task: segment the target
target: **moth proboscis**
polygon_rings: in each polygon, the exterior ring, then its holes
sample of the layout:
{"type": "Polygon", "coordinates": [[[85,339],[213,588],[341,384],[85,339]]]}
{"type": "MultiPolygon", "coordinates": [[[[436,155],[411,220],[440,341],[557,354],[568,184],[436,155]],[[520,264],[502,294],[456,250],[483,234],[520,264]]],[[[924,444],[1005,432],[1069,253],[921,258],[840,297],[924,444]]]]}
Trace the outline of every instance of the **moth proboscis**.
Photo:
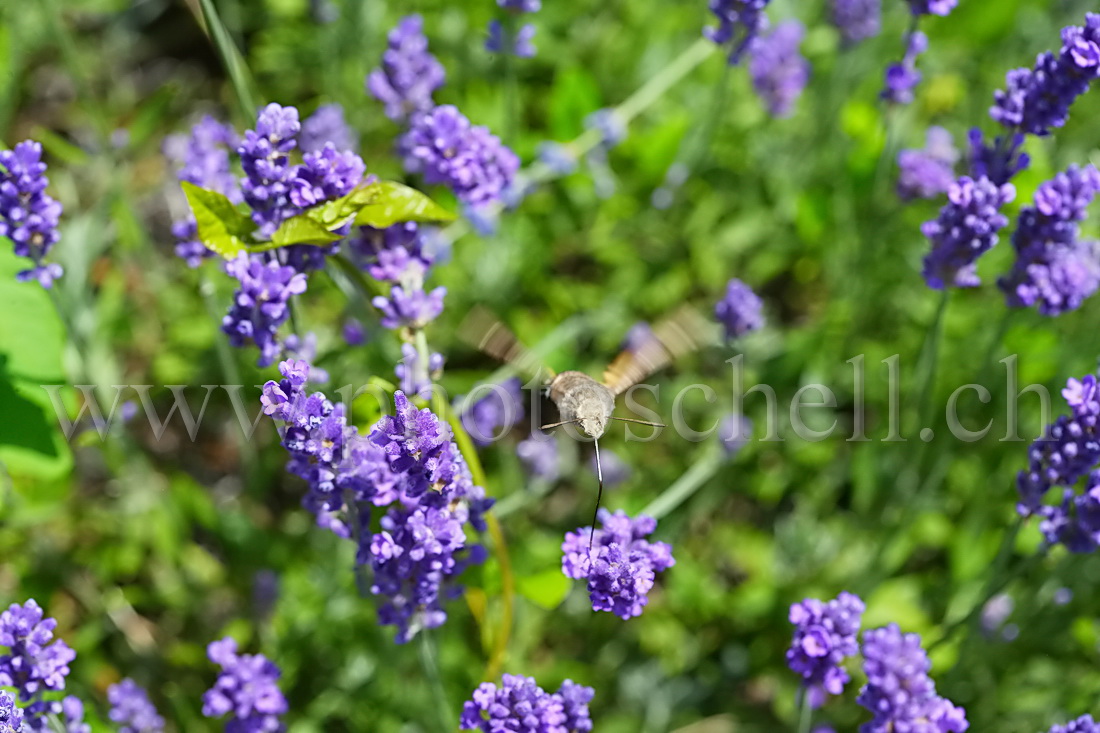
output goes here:
{"type": "Polygon", "coordinates": [[[549,396],[559,411],[560,421],[540,427],[546,429],[574,423],[594,441],[599,486],[589,545],[589,560],[603,488],[602,468],[599,456],[598,439],[603,435],[610,419],[659,427],[663,424],[613,416],[616,397],[682,355],[698,348],[711,339],[712,327],[693,307],[685,305],[659,321],[638,343],[621,351],[605,370],[601,382],[580,371],[572,370],[556,373],[542,362],[492,313],[481,307],[474,307],[458,329],[460,337],[496,359],[511,365],[526,377],[539,380],[549,388],[549,396]]]}

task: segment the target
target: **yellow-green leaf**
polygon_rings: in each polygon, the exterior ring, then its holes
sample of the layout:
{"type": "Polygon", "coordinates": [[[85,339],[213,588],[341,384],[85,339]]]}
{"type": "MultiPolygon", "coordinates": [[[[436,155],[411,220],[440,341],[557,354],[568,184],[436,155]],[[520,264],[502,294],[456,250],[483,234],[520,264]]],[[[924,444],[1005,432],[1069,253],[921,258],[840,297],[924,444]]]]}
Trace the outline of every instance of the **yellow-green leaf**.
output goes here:
{"type": "Polygon", "coordinates": [[[263,243],[249,248],[250,251],[262,251],[285,246],[302,244],[311,245],[325,245],[339,240],[341,236],[330,231],[322,224],[305,213],[285,220],[273,234],[270,242],[263,243]]]}
{"type": "Polygon", "coordinates": [[[181,185],[197,223],[198,237],[206,247],[229,260],[245,250],[253,243],[252,232],[255,225],[247,214],[237,209],[227,197],[217,192],[196,186],[184,180],[181,185]]]}
{"type": "Polygon", "coordinates": [[[424,222],[445,222],[454,220],[455,216],[440,206],[420,191],[392,181],[382,181],[363,187],[361,197],[367,199],[357,213],[355,221],[356,225],[385,228],[397,223],[409,221],[424,222]]]}

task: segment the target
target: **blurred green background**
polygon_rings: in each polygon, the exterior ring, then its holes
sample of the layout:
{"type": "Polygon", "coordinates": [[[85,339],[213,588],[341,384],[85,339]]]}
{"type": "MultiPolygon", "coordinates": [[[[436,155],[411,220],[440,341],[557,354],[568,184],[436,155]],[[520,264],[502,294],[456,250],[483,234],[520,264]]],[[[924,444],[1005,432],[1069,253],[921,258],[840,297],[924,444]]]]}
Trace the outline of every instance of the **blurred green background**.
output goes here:
{"type": "MultiPolygon", "coordinates": [[[[995,559],[1015,521],[1015,472],[1025,464],[1027,442],[1006,441],[1004,356],[1017,353],[1020,384],[1043,383],[1055,398],[1066,378],[1096,369],[1098,301],[1056,319],[1007,311],[993,282],[1012,262],[1007,239],[982,260],[983,288],[950,295],[933,383],[923,400],[934,339],[927,339],[940,299],[920,278],[921,222],[936,215],[937,202],[900,203],[894,193],[896,150],[922,146],[928,124],[947,126],[961,146],[969,126],[994,129],[985,112],[1007,69],[1029,64],[1094,5],[1084,0],[964,0],[950,17],[926,22],[931,48],[918,62],[926,77],[912,106],[887,112],[877,101],[882,69],[899,55],[908,15],[904,2],[885,3],[883,33],[850,50],[841,49],[822,2],[774,1],[772,21],[796,17],[809,28],[802,50],[813,66],[810,84],[789,120],[768,119],[742,67],[728,70],[717,50],[641,114],[609,158],[618,189],[601,199],[585,169],[539,188],[489,236],[463,235],[430,282],[448,286],[446,309],[428,336],[448,360],[442,383],[453,395],[467,390],[497,367],[453,333],[474,303],[495,311],[531,345],[551,340],[550,365],[599,374],[630,326],[686,302],[709,312],[731,276],[748,282],[766,300],[767,327],[741,342],[686,358],[661,375],[658,411],[667,416],[678,389],[701,382],[717,390],[714,405],[695,392],[684,403],[691,425],[707,425],[731,409],[730,357],[744,352],[748,386],[765,381],[779,394],[783,432],[790,398],[805,383],[829,384],[838,402],[814,417],[840,427],[825,442],[763,441],[764,399],[746,398],[757,436],[659,524],[656,538],[673,543],[677,565],[663,574],[643,616],[629,621],[592,612],[580,587],[561,600],[560,545],[564,532],[588,523],[596,489],[585,445],[562,444],[572,468],[544,498],[529,497],[503,520],[519,592],[505,671],[535,676],[546,690],[568,677],[597,689],[591,712],[599,733],[793,730],[797,680],[785,667],[789,603],[851,589],[868,601],[865,628],[895,621],[932,643],[987,595],[995,559]],[[977,380],[994,393],[989,405],[964,395],[959,410],[969,428],[995,420],[988,438],[970,444],[947,437],[942,408],[956,387],[977,380]],[[887,442],[887,357],[900,363],[903,442],[887,442]],[[851,359],[865,354],[867,442],[851,442],[854,396],[851,359]],[[654,209],[650,197],[676,161],[690,163],[690,175],[667,209],[654,209]],[[916,436],[927,425],[939,436],[925,445],[916,436]]],[[[56,258],[67,270],[57,289],[72,337],[41,289],[15,282],[11,251],[0,252],[0,457],[5,469],[0,515],[0,603],[38,599],[78,655],[68,687],[105,715],[105,687],[125,675],[138,680],[178,731],[214,729],[200,714],[201,694],[216,678],[204,645],[228,633],[281,665],[291,731],[439,731],[482,678],[502,587],[498,563],[468,571],[471,599],[487,598],[486,633],[462,598],[428,641],[438,652],[440,690],[423,664],[424,643],[396,646],[356,587],[351,545],[313,526],[269,420],[246,442],[225,393],[212,396],[195,442],[176,416],[158,441],[142,419],[117,427],[105,441],[89,428],[66,443],[42,384],[94,384],[109,405],[115,384],[147,384],[162,417],[173,402],[166,385],[189,384],[196,412],[204,384],[261,384],[276,372],[254,368],[255,349],[219,353],[231,284],[212,261],[192,271],[173,255],[169,223],[185,209],[160,142],[208,113],[248,128],[194,1],[45,0],[0,8],[0,137],[8,145],[31,136],[46,146],[52,192],[66,207],[56,258]]],[[[550,2],[535,16],[537,56],[515,61],[516,85],[482,44],[493,1],[323,2],[319,12],[304,0],[218,0],[217,6],[266,101],[297,105],[305,115],[322,103],[342,103],[370,172],[401,179],[392,148],[398,129],[363,90],[363,78],[380,60],[387,32],[404,13],[419,12],[448,79],[435,98],[490,126],[529,163],[539,141],[574,139],[588,113],[623,101],[696,42],[711,17],[703,0],[550,2]]],[[[1029,733],[1096,709],[1100,559],[1057,552],[1024,568],[1010,584],[1016,638],[965,622],[931,653],[939,692],[967,709],[972,730],[1029,733]],[[1062,586],[1074,592],[1066,606],[1052,600],[1062,586]]],[[[320,338],[321,361],[337,385],[391,377],[399,345],[363,303],[349,303],[330,279],[314,274],[298,316],[320,338]],[[346,348],[338,335],[347,314],[360,315],[373,335],[365,347],[346,348]]],[[[633,469],[629,481],[605,494],[605,506],[637,512],[715,449],[666,433],[656,443],[627,443],[617,427],[604,443],[633,469]]],[[[1019,178],[1014,214],[1040,182],[1070,163],[1097,160],[1096,93],[1078,100],[1068,124],[1050,139],[1027,141],[1033,167],[1019,178]]],[[[518,433],[482,451],[492,497],[531,492],[514,451],[518,433]]],[[[866,719],[853,689],[818,714],[844,731],[866,719]]],[[[1039,532],[1027,525],[1000,559],[1013,569],[1035,552],[1039,532]]],[[[1033,439],[1041,426],[1036,397],[1021,397],[1021,435],[1033,439]]],[[[259,388],[248,387],[243,404],[255,416],[259,388]]],[[[70,418],[79,399],[65,389],[70,418]]]]}

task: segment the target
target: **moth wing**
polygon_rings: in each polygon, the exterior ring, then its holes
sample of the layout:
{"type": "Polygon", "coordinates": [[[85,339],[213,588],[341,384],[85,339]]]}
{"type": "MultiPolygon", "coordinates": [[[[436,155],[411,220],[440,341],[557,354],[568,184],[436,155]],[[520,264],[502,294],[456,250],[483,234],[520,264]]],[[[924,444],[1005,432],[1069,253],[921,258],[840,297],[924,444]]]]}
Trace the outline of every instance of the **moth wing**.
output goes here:
{"type": "Polygon", "coordinates": [[[713,330],[696,309],[686,305],[661,320],[642,340],[641,344],[632,349],[624,349],[611,363],[604,372],[603,383],[617,396],[653,373],[663,368],[680,356],[695,350],[712,339],[710,335],[713,330]]]}
{"type": "Polygon", "coordinates": [[[458,334],[463,340],[496,359],[511,366],[526,378],[539,378],[544,381],[552,379],[555,373],[527,348],[503,322],[488,310],[480,306],[475,306],[468,314],[458,328],[458,334]]]}

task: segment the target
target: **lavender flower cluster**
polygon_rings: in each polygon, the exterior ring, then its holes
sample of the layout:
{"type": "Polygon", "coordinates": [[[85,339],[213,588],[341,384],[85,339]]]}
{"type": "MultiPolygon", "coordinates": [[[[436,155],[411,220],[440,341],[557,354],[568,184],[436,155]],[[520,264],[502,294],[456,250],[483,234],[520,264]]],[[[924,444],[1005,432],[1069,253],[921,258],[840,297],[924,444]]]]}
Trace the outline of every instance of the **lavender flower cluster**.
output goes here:
{"type": "Polygon", "coordinates": [[[764,102],[770,115],[779,118],[790,116],[795,102],[801,94],[809,78],[810,64],[800,55],[799,48],[805,33],[804,27],[797,21],[785,21],[768,34],[757,38],[751,43],[749,70],[754,90],[764,102]]]}
{"type": "Polygon", "coordinates": [[[763,327],[763,302],[750,287],[735,277],[728,282],[725,295],[715,306],[715,317],[723,325],[727,339],[733,340],[763,327]]]}
{"type": "Polygon", "coordinates": [[[118,733],[162,733],[165,723],[150,700],[146,691],[131,679],[127,678],[108,688],[108,700],[110,704],[109,719],[119,725],[118,733]]]}
{"type": "Polygon", "coordinates": [[[903,201],[918,198],[931,199],[950,190],[955,178],[954,167],[960,157],[959,151],[955,148],[950,132],[940,126],[932,126],[927,130],[925,148],[903,150],[898,154],[899,177],[897,188],[898,195],[903,201]]]}
{"type": "Polygon", "coordinates": [[[787,658],[789,667],[802,678],[809,705],[818,708],[825,700],[827,694],[839,695],[850,678],[842,665],[847,659],[861,652],[867,682],[858,694],[857,702],[871,712],[873,719],[860,726],[860,733],[895,733],[900,730],[918,733],[961,733],[969,728],[964,711],[936,693],[934,681],[929,677],[930,663],[917,634],[903,634],[896,624],[864,631],[861,644],[856,641],[865,604],[858,596],[846,592],[826,603],[810,598],[791,606],[790,619],[795,628],[787,658]]]}
{"type": "Polygon", "coordinates": [[[1041,438],[1033,442],[1028,451],[1028,467],[1017,475],[1017,487],[1020,498],[1017,509],[1021,517],[1039,516],[1041,530],[1048,544],[1064,544],[1071,552],[1091,552],[1100,547],[1100,471],[1095,470],[1100,462],[1100,389],[1096,375],[1088,374],[1080,380],[1070,378],[1062,394],[1071,409],[1071,414],[1058,417],[1041,438]],[[1045,499],[1051,490],[1058,492],[1057,503],[1048,503],[1045,499]],[[1082,493],[1078,493],[1076,486],[1086,476],[1086,485],[1082,493]]]}
{"type": "MultiPolygon", "coordinates": [[[[996,92],[990,116],[1009,130],[987,145],[980,130],[970,131],[970,172],[947,189],[949,201],[936,220],[926,222],[921,229],[932,244],[932,251],[925,259],[924,276],[930,288],[972,287],[981,283],[976,274],[976,259],[998,242],[999,231],[1009,223],[1000,209],[1015,196],[1010,179],[1029,164],[1029,157],[1020,151],[1026,135],[1046,136],[1065,123],[1071,105],[1100,74],[1100,14],[1088,13],[1084,26],[1069,26],[1063,30],[1061,51],[1040,54],[1033,69],[1018,69],[1008,72],[1005,90],[996,92]]],[[[1096,168],[1072,166],[1038,188],[1033,206],[1023,207],[1012,241],[1017,255],[1013,269],[998,281],[1010,307],[1037,307],[1040,313],[1053,316],[1077,308],[1100,287],[1100,247],[1095,242],[1078,240],[1079,225],[1100,184],[1096,168]]],[[[904,184],[898,184],[902,191],[932,192],[941,187],[945,168],[935,166],[933,160],[910,157],[902,167],[904,184]]]]}
{"type": "Polygon", "coordinates": [[[285,729],[278,716],[287,712],[288,703],[276,684],[281,672],[277,666],[261,654],[237,654],[237,642],[230,637],[209,643],[207,650],[208,659],[222,668],[213,687],[204,694],[202,712],[206,717],[219,718],[228,714],[232,716],[226,727],[227,733],[276,733],[285,729]]]}
{"type": "MultiPolygon", "coordinates": [[[[476,444],[483,446],[488,445],[503,434],[523,421],[525,414],[520,380],[514,376],[497,385],[488,385],[488,394],[470,405],[461,418],[464,427],[476,444]]],[[[459,398],[458,402],[463,403],[463,399],[459,398]]]]}
{"type": "Polygon", "coordinates": [[[318,524],[358,543],[357,563],[370,566],[374,579],[371,592],[385,598],[378,615],[381,623],[398,627],[397,642],[409,640],[419,629],[440,626],[447,616],[441,605],[455,592],[453,581],[470,562],[481,562],[485,550],[467,541],[466,524],[476,531],[484,531],[483,514],[492,503],[472,481],[467,467],[451,438],[450,429],[428,410],[415,408],[400,391],[395,394],[396,415],[383,417],[365,437],[348,423],[343,404],[333,404],[321,393],[306,394],[308,365],[298,360],[280,363],[283,380],[265,383],[262,398],[264,412],[283,424],[283,444],[292,457],[287,469],[309,484],[303,504],[317,516],[318,524]],[[372,508],[389,507],[381,522],[381,532],[371,534],[368,529],[372,508]]]}
{"type": "Polygon", "coordinates": [[[566,534],[563,544],[562,571],[568,577],[574,579],[587,579],[587,589],[594,610],[611,612],[623,619],[639,616],[648,602],[648,594],[654,584],[656,575],[675,564],[670,545],[663,542],[650,542],[645,538],[656,530],[657,523],[655,519],[643,516],[632,519],[620,510],[612,514],[603,508],[598,516],[603,528],[584,527],[566,534]]]}
{"type": "Polygon", "coordinates": [[[767,28],[768,20],[765,11],[771,0],[710,0],[709,9],[716,17],[719,26],[704,28],[704,36],[716,44],[729,47],[728,62],[732,65],[738,64],[754,39],[767,28]]]}
{"type": "Polygon", "coordinates": [[[60,237],[58,225],[62,209],[61,204],[44,192],[49,182],[46,176],[47,165],[41,161],[42,146],[34,141],[28,140],[16,145],[13,150],[0,151],[0,235],[11,240],[16,255],[30,259],[33,266],[17,273],[17,280],[24,282],[36,279],[47,290],[64,272],[59,264],[46,262],[45,259],[60,237]]]}
{"type": "Polygon", "coordinates": [[[594,690],[566,679],[556,693],[546,693],[532,677],[504,674],[499,687],[491,682],[482,683],[474,692],[471,700],[464,703],[459,725],[462,730],[477,730],[489,733],[508,731],[539,733],[586,733],[593,729],[587,706],[594,696],[594,690]]]}
{"type": "MultiPolygon", "coordinates": [[[[377,99],[385,104],[387,116],[408,128],[397,144],[409,173],[421,173],[428,183],[448,185],[461,201],[476,210],[501,200],[519,169],[519,158],[485,127],[473,125],[456,107],[449,105],[435,106],[432,94],[443,84],[444,74],[441,66],[428,50],[428,43],[423,34],[421,17],[407,16],[390,32],[381,67],[368,76],[367,89],[377,99]]],[[[510,8],[515,4],[510,1],[501,5],[510,8]]],[[[523,9],[534,7],[524,2],[523,9]]]]}
{"type": "Polygon", "coordinates": [[[45,696],[65,689],[65,681],[70,672],[69,665],[77,655],[62,639],[53,639],[57,621],[44,616],[43,611],[33,598],[22,604],[13,604],[0,615],[0,647],[7,647],[7,652],[0,655],[0,687],[14,688],[28,729],[35,732],[48,730],[50,716],[63,714],[63,702],[45,696]]]}

